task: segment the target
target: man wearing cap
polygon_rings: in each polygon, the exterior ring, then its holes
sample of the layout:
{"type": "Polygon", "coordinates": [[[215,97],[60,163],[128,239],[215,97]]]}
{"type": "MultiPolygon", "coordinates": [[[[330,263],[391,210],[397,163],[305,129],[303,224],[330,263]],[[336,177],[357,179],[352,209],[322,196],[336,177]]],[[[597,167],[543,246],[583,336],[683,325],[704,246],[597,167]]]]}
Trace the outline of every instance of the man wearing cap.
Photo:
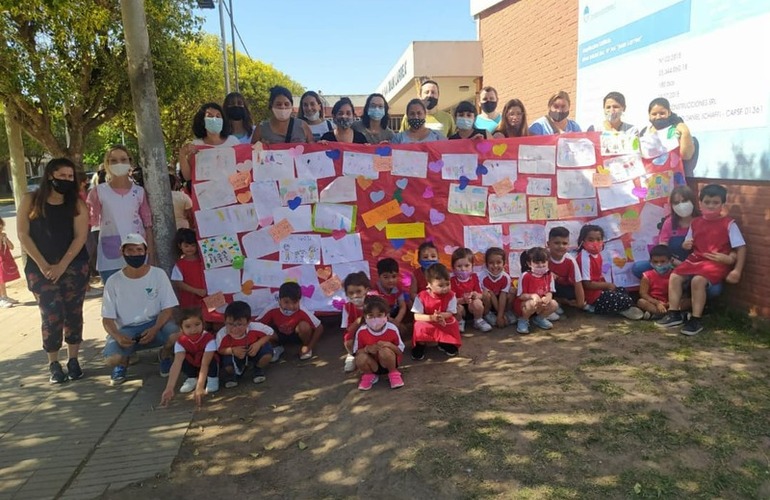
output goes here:
{"type": "Polygon", "coordinates": [[[121,243],[121,251],[126,263],[122,270],[109,277],[104,287],[102,310],[103,325],[108,335],[103,353],[107,364],[113,367],[111,378],[111,386],[123,383],[126,379],[129,356],[140,350],[160,347],[159,355],[161,376],[167,376],[172,363],[173,344],[178,336],[179,329],[173,319],[173,311],[178,302],[169,279],[164,271],[147,263],[147,244],[142,236],[134,232],[123,237],[121,243]]]}

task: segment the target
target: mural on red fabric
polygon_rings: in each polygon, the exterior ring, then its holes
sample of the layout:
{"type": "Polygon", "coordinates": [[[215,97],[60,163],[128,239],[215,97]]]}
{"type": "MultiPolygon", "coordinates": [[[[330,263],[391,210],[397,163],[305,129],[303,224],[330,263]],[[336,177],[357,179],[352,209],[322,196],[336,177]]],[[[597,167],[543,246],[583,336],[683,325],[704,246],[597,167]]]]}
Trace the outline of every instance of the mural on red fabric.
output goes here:
{"type": "MultiPolygon", "coordinates": [[[[395,146],[382,145],[322,144],[258,146],[242,145],[231,148],[200,148],[193,167],[193,200],[201,251],[207,266],[205,274],[208,293],[223,292],[228,300],[247,300],[256,313],[275,304],[274,292],[284,281],[297,281],[302,287],[304,305],[311,310],[333,312],[341,310],[345,295],[340,285],[348,273],[361,270],[376,279],[376,261],[389,256],[400,262],[405,287],[417,262],[416,249],[426,238],[433,241],[447,265],[452,250],[463,245],[476,252],[479,271],[483,266],[483,253],[491,246],[502,247],[514,259],[525,248],[545,245],[548,232],[554,226],[567,226],[574,246],[581,226],[586,223],[599,224],[606,233],[605,276],[621,287],[639,285],[630,271],[632,260],[649,259],[648,249],[658,232],[657,225],[668,212],[667,196],[675,185],[684,183],[681,161],[675,148],[654,158],[642,158],[638,142],[606,133],[582,133],[485,141],[459,140],[395,146]]],[[[511,276],[518,275],[517,262],[511,262],[511,276]]]]}

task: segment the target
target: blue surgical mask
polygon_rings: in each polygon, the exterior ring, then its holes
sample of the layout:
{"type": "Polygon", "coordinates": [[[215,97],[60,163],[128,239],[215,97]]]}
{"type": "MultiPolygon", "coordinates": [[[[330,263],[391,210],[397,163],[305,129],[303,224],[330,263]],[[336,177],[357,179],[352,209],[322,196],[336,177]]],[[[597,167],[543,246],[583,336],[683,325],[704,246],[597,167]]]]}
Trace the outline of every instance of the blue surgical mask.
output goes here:
{"type": "Polygon", "coordinates": [[[281,313],[286,316],[290,316],[294,314],[297,311],[293,310],[285,309],[281,308],[281,313]]]}
{"type": "Polygon", "coordinates": [[[671,263],[665,263],[667,264],[655,266],[657,265],[652,265],[653,269],[659,274],[663,275],[670,271],[673,267],[671,263]]]}
{"type": "Polygon", "coordinates": [[[143,266],[146,260],[146,255],[124,255],[124,259],[127,264],[128,265],[133,268],[139,268],[143,266]]]}
{"type": "Polygon", "coordinates": [[[209,132],[213,134],[217,134],[221,133],[223,126],[223,119],[219,117],[205,117],[204,120],[205,129],[209,132]]]}
{"type": "Polygon", "coordinates": [[[432,265],[438,263],[438,260],[426,260],[420,259],[418,262],[423,271],[425,271],[432,265]]]}
{"type": "Polygon", "coordinates": [[[472,118],[462,117],[458,117],[456,121],[457,128],[463,130],[469,130],[473,128],[474,121],[472,118]]]}
{"type": "Polygon", "coordinates": [[[384,108],[374,107],[370,107],[367,112],[368,116],[372,119],[375,120],[380,120],[385,116],[385,112],[384,108]]]}

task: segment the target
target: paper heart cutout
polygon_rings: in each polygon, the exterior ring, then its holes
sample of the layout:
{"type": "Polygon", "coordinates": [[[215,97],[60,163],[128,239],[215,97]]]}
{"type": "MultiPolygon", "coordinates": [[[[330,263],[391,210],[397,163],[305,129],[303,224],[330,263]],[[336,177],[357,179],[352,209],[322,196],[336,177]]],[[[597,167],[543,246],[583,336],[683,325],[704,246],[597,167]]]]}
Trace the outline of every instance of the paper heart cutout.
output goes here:
{"type": "Polygon", "coordinates": [[[264,227],[266,227],[270,225],[274,222],[273,216],[269,216],[264,218],[259,219],[259,226],[264,227]]]}
{"type": "Polygon", "coordinates": [[[289,149],[289,156],[293,158],[296,158],[303,154],[304,150],[304,146],[300,145],[299,145],[289,149]]]}
{"type": "Polygon", "coordinates": [[[316,274],[319,279],[325,280],[331,277],[332,273],[332,271],[331,267],[327,266],[319,268],[316,269],[316,274]]]}
{"type": "Polygon", "coordinates": [[[477,143],[476,146],[477,151],[483,154],[489,153],[492,149],[493,146],[491,142],[487,141],[484,141],[477,143]]]}
{"type": "Polygon", "coordinates": [[[380,156],[390,156],[392,152],[392,151],[391,147],[387,146],[380,146],[375,149],[375,153],[380,156]]]}
{"type": "Polygon", "coordinates": [[[468,185],[470,181],[469,181],[468,177],[464,176],[460,176],[459,181],[459,188],[460,190],[464,190],[468,185]]]}
{"type": "Polygon", "coordinates": [[[442,223],[445,219],[445,215],[436,209],[431,207],[429,214],[429,219],[432,225],[437,225],[442,223]]]}
{"type": "Polygon", "coordinates": [[[441,171],[444,165],[444,164],[443,160],[439,160],[434,162],[430,162],[428,165],[429,170],[432,172],[437,173],[441,171]]]}
{"type": "Polygon", "coordinates": [[[345,237],[348,233],[344,229],[341,229],[337,230],[333,230],[331,234],[332,234],[332,236],[335,240],[339,240],[345,237]]]}
{"type": "Polygon", "coordinates": [[[415,207],[407,204],[403,202],[400,206],[403,214],[408,217],[412,217],[414,215],[415,211],[415,207]]]}
{"type": "Polygon", "coordinates": [[[434,197],[434,193],[431,187],[432,186],[427,186],[424,191],[422,195],[423,198],[428,199],[432,198],[434,197]]]}
{"type": "Polygon", "coordinates": [[[402,190],[406,188],[408,184],[408,179],[404,178],[403,178],[396,180],[396,186],[402,190]]]}
{"type": "Polygon", "coordinates": [[[511,236],[508,234],[504,234],[502,237],[502,242],[504,246],[509,246],[511,241],[511,236]]]}
{"type": "Polygon", "coordinates": [[[416,263],[417,259],[416,251],[414,250],[410,250],[402,255],[401,259],[405,262],[409,263],[413,265],[416,263]]]}
{"type": "Polygon", "coordinates": [[[328,150],[325,152],[326,156],[333,160],[335,160],[339,159],[340,155],[340,150],[338,149],[334,149],[332,150],[328,150]]]}
{"type": "Polygon", "coordinates": [[[648,193],[648,189],[643,187],[634,187],[632,191],[632,194],[638,198],[642,199],[646,197],[648,193]]]}
{"type": "Polygon", "coordinates": [[[248,280],[244,282],[243,281],[241,288],[241,292],[245,295],[251,295],[254,285],[252,280],[248,280]]]}
{"type": "Polygon", "coordinates": [[[287,202],[288,206],[291,210],[295,210],[300,206],[302,202],[302,198],[298,196],[291,199],[287,202]]]}
{"type": "Polygon", "coordinates": [[[613,260],[613,264],[617,267],[622,268],[626,263],[627,262],[626,259],[618,257],[614,257],[613,260]]]}
{"type": "Polygon", "coordinates": [[[652,159],[652,163],[657,166],[665,165],[669,158],[669,154],[668,153],[664,153],[664,154],[652,159]]]}
{"type": "Polygon", "coordinates": [[[356,179],[357,183],[362,190],[366,190],[367,189],[373,184],[373,180],[371,179],[366,178],[362,176],[358,176],[356,179]]]}
{"type": "Polygon", "coordinates": [[[602,273],[608,273],[611,269],[611,264],[609,263],[603,263],[602,268],[602,273]]]}
{"type": "Polygon", "coordinates": [[[476,252],[475,254],[474,252],[474,265],[479,266],[484,266],[485,264],[485,256],[484,254],[480,252],[476,252]]]}
{"type": "Polygon", "coordinates": [[[492,147],[492,151],[494,155],[498,156],[502,156],[506,151],[508,146],[506,145],[508,144],[497,144],[492,147]]]}
{"type": "Polygon", "coordinates": [[[675,172],[674,177],[674,184],[677,186],[681,186],[686,184],[685,178],[682,174],[681,172],[675,172]]]}
{"type": "Polygon", "coordinates": [[[238,202],[242,204],[249,203],[252,199],[252,195],[251,191],[245,191],[238,193],[236,196],[238,202]]]}
{"type": "Polygon", "coordinates": [[[244,257],[241,255],[237,255],[233,257],[232,261],[232,265],[233,269],[239,270],[243,269],[244,265],[244,257]]]}
{"type": "Polygon", "coordinates": [[[488,169],[486,166],[482,165],[478,165],[476,170],[476,174],[479,176],[488,174],[488,169]]]}
{"type": "Polygon", "coordinates": [[[393,199],[397,200],[399,203],[403,202],[403,198],[402,191],[401,189],[396,189],[393,194],[393,199]]]}
{"type": "Polygon", "coordinates": [[[379,191],[375,191],[370,193],[369,197],[372,202],[377,203],[383,200],[385,196],[385,192],[381,190],[379,191]]]}
{"type": "Polygon", "coordinates": [[[373,257],[376,257],[382,253],[383,249],[383,245],[379,242],[374,242],[372,245],[372,252],[371,252],[373,257]]]}
{"type": "Polygon", "coordinates": [[[389,240],[394,249],[398,250],[399,249],[404,245],[405,241],[404,239],[393,239],[389,240]]]}
{"type": "Polygon", "coordinates": [[[307,298],[311,298],[314,293],[315,289],[315,285],[301,285],[302,296],[307,298]]]}
{"type": "Polygon", "coordinates": [[[341,299],[334,299],[332,302],[332,306],[336,309],[341,311],[344,307],[345,303],[345,301],[341,299]]]}
{"type": "Polygon", "coordinates": [[[445,245],[443,251],[448,255],[452,255],[453,252],[459,248],[458,246],[446,245],[445,245]]]}

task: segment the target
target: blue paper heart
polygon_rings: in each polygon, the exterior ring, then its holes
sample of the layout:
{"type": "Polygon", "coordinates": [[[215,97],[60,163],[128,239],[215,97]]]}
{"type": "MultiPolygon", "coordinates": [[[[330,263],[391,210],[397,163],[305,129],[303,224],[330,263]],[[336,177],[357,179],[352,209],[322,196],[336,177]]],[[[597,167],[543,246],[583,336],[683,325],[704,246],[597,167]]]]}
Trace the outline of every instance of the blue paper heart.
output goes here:
{"type": "Polygon", "coordinates": [[[482,165],[478,165],[476,170],[476,174],[479,175],[479,176],[488,174],[488,169],[486,166],[482,165]]]}
{"type": "Polygon", "coordinates": [[[294,198],[289,200],[288,200],[287,204],[291,210],[295,210],[297,208],[301,205],[302,199],[302,198],[298,196],[294,198]]]}
{"type": "Polygon", "coordinates": [[[408,179],[404,178],[402,178],[396,181],[396,186],[402,190],[406,188],[408,184],[408,179]]]}
{"type": "Polygon", "coordinates": [[[381,191],[375,191],[370,193],[369,196],[372,202],[377,203],[383,200],[385,195],[385,191],[379,190],[381,191]]]}
{"type": "Polygon", "coordinates": [[[334,149],[332,150],[328,150],[325,152],[327,156],[333,160],[335,160],[339,159],[340,155],[340,150],[338,149],[334,149]]]}
{"type": "Polygon", "coordinates": [[[465,176],[461,176],[459,179],[460,183],[459,184],[459,188],[460,190],[464,190],[468,185],[469,183],[469,179],[465,176]]]}
{"type": "Polygon", "coordinates": [[[652,163],[657,166],[665,165],[669,157],[669,153],[664,153],[664,154],[657,157],[652,160],[652,163]]]}
{"type": "Polygon", "coordinates": [[[394,249],[399,249],[404,245],[405,241],[404,239],[391,239],[390,242],[394,249]]]}
{"type": "Polygon", "coordinates": [[[674,181],[675,185],[679,186],[681,185],[685,185],[686,183],[684,176],[679,172],[676,172],[674,176],[674,181]]]}
{"type": "Polygon", "coordinates": [[[377,147],[375,151],[377,155],[382,156],[390,156],[392,151],[391,147],[387,146],[379,146],[381,147],[377,147]]]}

